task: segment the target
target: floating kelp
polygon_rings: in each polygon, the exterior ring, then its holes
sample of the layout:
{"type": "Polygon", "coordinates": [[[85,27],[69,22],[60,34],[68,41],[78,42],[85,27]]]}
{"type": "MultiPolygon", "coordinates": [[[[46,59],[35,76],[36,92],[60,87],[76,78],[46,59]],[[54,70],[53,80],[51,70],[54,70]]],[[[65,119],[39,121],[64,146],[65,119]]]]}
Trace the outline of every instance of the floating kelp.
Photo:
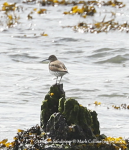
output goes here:
{"type": "Polygon", "coordinates": [[[62,5],[72,5],[70,4],[75,5],[82,4],[89,5],[93,5],[91,6],[95,5],[100,7],[101,6],[109,6],[116,7],[120,8],[125,7],[125,3],[124,5],[123,2],[120,2],[116,0],[112,0],[112,1],[110,0],[106,2],[104,1],[92,0],[94,1],[87,1],[81,0],[83,1],[77,1],[63,0],[38,0],[40,1],[34,0],[23,0],[23,3],[28,3],[26,4],[33,3],[37,3],[37,2],[41,4],[43,6],[48,5],[52,5],[54,6],[55,4],[62,5]]]}
{"type": "Polygon", "coordinates": [[[5,16],[4,17],[6,18],[6,22],[5,20],[7,27],[11,28],[9,27],[12,27],[17,24],[20,18],[15,12],[16,10],[20,11],[18,10],[21,9],[20,7],[16,6],[16,3],[12,4],[7,3],[9,2],[4,2],[2,6],[2,7],[1,11],[6,12],[4,14],[5,16]]]}
{"type": "MultiPolygon", "coordinates": [[[[1,7],[1,8],[0,12],[1,10],[2,12],[0,17],[2,18],[0,22],[1,27],[2,26],[6,26],[6,28],[9,28],[14,27],[21,22],[19,22],[20,18],[20,13],[19,13],[20,11],[24,12],[24,10],[22,6],[17,6],[17,4],[16,3],[12,3],[4,2],[1,7]]],[[[33,13],[37,12],[35,13],[39,14],[45,14],[47,11],[47,9],[42,9],[44,8],[39,9],[35,8],[27,15],[27,19],[30,20],[34,19],[33,18],[33,13]]],[[[47,34],[43,32],[43,33],[40,34],[40,36],[48,36],[48,34],[47,34]]],[[[23,36],[26,37],[26,36],[27,35],[23,36]]],[[[36,37],[35,35],[34,37],[36,37]]],[[[38,35],[37,37],[39,37],[38,35]]]]}
{"type": "Polygon", "coordinates": [[[23,12],[23,7],[21,6],[17,6],[17,4],[16,3],[12,3],[4,2],[2,5],[2,7],[0,11],[3,11],[7,13],[8,12],[13,12],[17,10],[18,11],[22,10],[23,12]]]}
{"type": "Polygon", "coordinates": [[[94,103],[97,107],[97,105],[101,105],[101,102],[95,101],[94,103]]]}
{"type": "Polygon", "coordinates": [[[46,14],[47,13],[47,9],[42,9],[44,8],[40,9],[34,8],[27,16],[28,20],[29,20],[33,19],[32,15],[35,11],[37,14],[46,14]]]}
{"type": "MultiPolygon", "coordinates": [[[[42,3],[42,5],[47,5],[45,4],[51,5],[58,4],[63,5],[70,4],[74,5],[71,9],[70,11],[62,13],[66,15],[69,14],[71,15],[78,14],[82,17],[85,18],[89,15],[92,16],[96,13],[96,9],[95,9],[94,5],[100,5],[100,2],[101,4],[102,5],[120,5],[118,6],[125,5],[121,2],[119,2],[115,0],[106,2],[106,3],[102,1],[102,4],[101,2],[95,1],[90,1],[84,2],[86,1],[81,1],[77,2],[73,1],[72,2],[63,0],[60,1],[56,0],[43,0],[37,1],[33,0],[29,0],[25,2],[27,3],[32,2],[42,3]]],[[[128,33],[129,29],[129,27],[128,23],[120,24],[117,22],[115,22],[115,19],[112,19],[106,22],[102,21],[103,22],[97,22],[89,24],[82,22],[75,26],[73,26],[73,30],[75,31],[82,32],[88,32],[93,33],[108,32],[111,30],[115,30],[124,31],[128,33]]],[[[23,11],[23,9],[21,6],[17,6],[16,2],[12,4],[7,2],[4,2],[1,8],[1,11],[6,12],[3,14],[2,12],[2,16],[1,18],[5,21],[1,21],[1,25],[4,26],[5,23],[7,27],[8,28],[13,27],[19,23],[20,16],[18,16],[18,13],[20,10],[23,11]]],[[[27,16],[28,21],[33,19],[33,15],[35,12],[40,15],[41,14],[45,14],[47,13],[47,9],[43,8],[38,8],[40,9],[34,8],[27,16]]],[[[43,34],[40,36],[47,36],[47,34],[43,34]]],[[[115,13],[112,12],[112,15],[115,16],[115,13]]]]}
{"type": "Polygon", "coordinates": [[[125,3],[124,5],[123,2],[119,2],[116,0],[111,0],[113,1],[110,0],[106,2],[102,1],[104,2],[102,2],[104,6],[111,6],[120,8],[125,7],[125,3]]]}
{"type": "Polygon", "coordinates": [[[47,9],[40,9],[36,11],[38,14],[45,14],[47,11],[47,9]]]}
{"type": "Polygon", "coordinates": [[[96,8],[95,10],[94,6],[83,5],[82,8],[80,8],[76,5],[77,6],[73,6],[69,12],[64,12],[65,16],[67,14],[79,14],[83,17],[86,18],[86,14],[87,15],[93,16],[94,14],[95,12],[96,14],[96,8]]]}
{"type": "Polygon", "coordinates": [[[120,109],[120,106],[113,105],[111,106],[115,109],[120,109]]]}
{"type": "Polygon", "coordinates": [[[26,3],[36,3],[36,0],[24,0],[21,2],[26,3]]]}
{"type": "MultiPolygon", "coordinates": [[[[113,108],[117,110],[124,109],[129,109],[129,105],[125,104],[120,104],[122,105],[113,105],[109,107],[108,105],[107,109],[113,108]]],[[[93,104],[95,104],[95,106],[101,106],[101,102],[95,101],[93,104]]],[[[88,104],[88,106],[91,106],[92,104],[88,104]]]]}
{"type": "Polygon", "coordinates": [[[28,20],[30,20],[34,18],[30,15],[33,13],[29,13],[27,16],[28,20]]]}
{"type": "Polygon", "coordinates": [[[66,26],[68,27],[72,27],[74,31],[85,33],[99,33],[103,32],[108,33],[110,31],[117,31],[117,30],[121,32],[125,32],[128,33],[129,31],[129,24],[127,22],[122,24],[118,24],[120,23],[114,21],[114,19],[112,19],[110,20],[105,22],[101,21],[103,22],[97,22],[88,24],[84,22],[82,22],[75,26],[66,26]]]}
{"type": "Polygon", "coordinates": [[[16,14],[7,14],[7,18],[6,23],[9,28],[12,27],[18,23],[20,23],[17,21],[21,18],[20,17],[15,15],[16,14]]]}
{"type": "Polygon", "coordinates": [[[129,105],[125,104],[121,104],[120,106],[113,105],[111,106],[115,109],[129,109],[129,105]]]}
{"type": "Polygon", "coordinates": [[[7,11],[5,12],[11,11],[15,11],[17,7],[16,8],[16,3],[12,4],[7,3],[9,2],[4,2],[2,6],[2,11],[7,11]]]}
{"type": "Polygon", "coordinates": [[[116,0],[111,0],[113,1],[110,0],[106,2],[104,1],[96,1],[98,0],[94,1],[82,1],[84,0],[80,1],[72,1],[68,0],[70,1],[64,0],[59,1],[61,0],[40,0],[39,2],[43,5],[49,4],[50,6],[50,4],[55,5],[53,4],[66,5],[72,5],[70,4],[76,5],[80,4],[89,5],[93,5],[91,6],[95,5],[100,7],[101,6],[110,6],[120,8],[125,7],[125,3],[124,5],[123,2],[119,2],[116,0]]]}
{"type": "Polygon", "coordinates": [[[100,7],[101,6],[109,6],[116,7],[120,8],[125,7],[125,3],[124,5],[123,2],[120,2],[116,0],[110,0],[106,2],[104,1],[99,1],[95,0],[97,1],[89,1],[85,2],[89,5],[92,5],[90,4],[95,5],[96,5],[100,7]]]}
{"type": "Polygon", "coordinates": [[[43,32],[44,33],[39,34],[42,36],[48,36],[48,34],[47,34],[43,32]]]}

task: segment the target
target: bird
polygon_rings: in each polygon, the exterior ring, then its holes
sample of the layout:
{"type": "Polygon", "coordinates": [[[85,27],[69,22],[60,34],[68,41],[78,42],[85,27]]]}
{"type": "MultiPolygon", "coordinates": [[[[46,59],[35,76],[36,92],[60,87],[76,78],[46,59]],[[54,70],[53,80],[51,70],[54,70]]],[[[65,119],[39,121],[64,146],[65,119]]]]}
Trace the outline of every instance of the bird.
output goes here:
{"type": "Polygon", "coordinates": [[[56,81],[56,85],[57,83],[58,77],[60,77],[59,83],[60,85],[61,80],[64,75],[68,73],[68,71],[64,64],[65,63],[63,63],[57,59],[58,58],[54,55],[50,55],[48,58],[48,59],[42,61],[50,60],[49,61],[49,70],[50,74],[51,74],[57,77],[56,81]]]}

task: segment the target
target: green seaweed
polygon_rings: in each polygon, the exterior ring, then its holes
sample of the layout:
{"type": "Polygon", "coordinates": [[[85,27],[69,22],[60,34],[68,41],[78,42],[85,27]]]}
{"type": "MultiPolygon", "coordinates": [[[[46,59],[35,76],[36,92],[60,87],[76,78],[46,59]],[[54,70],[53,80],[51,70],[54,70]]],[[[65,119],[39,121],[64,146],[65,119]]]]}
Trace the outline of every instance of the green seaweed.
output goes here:
{"type": "Polygon", "coordinates": [[[49,118],[53,113],[58,112],[58,108],[59,100],[60,98],[65,97],[65,95],[64,91],[62,91],[58,88],[60,88],[58,85],[54,85],[50,87],[50,91],[46,95],[43,102],[41,106],[41,113],[40,118],[41,126],[44,130],[45,129],[47,122],[49,118]]]}
{"type": "Polygon", "coordinates": [[[64,106],[65,98],[63,97],[59,99],[58,111],[61,113],[63,113],[64,109],[64,106]]]}
{"type": "Polygon", "coordinates": [[[72,124],[79,124],[78,119],[79,108],[79,104],[76,100],[69,98],[71,99],[66,100],[64,104],[64,112],[63,113],[66,118],[69,125],[72,124]]]}
{"type": "Polygon", "coordinates": [[[100,135],[99,125],[99,121],[97,119],[97,114],[94,110],[92,113],[91,111],[92,121],[92,125],[93,133],[96,135],[100,135]]]}
{"type": "Polygon", "coordinates": [[[78,133],[79,137],[90,139],[96,138],[96,134],[98,136],[100,135],[99,124],[97,116],[97,113],[94,111],[92,112],[85,107],[79,104],[77,100],[73,99],[74,98],[65,99],[65,94],[63,90],[63,85],[62,87],[59,85],[54,85],[50,87],[50,91],[48,93],[45,97],[45,99],[42,104],[41,109],[41,117],[40,121],[41,123],[41,127],[45,130],[48,121],[49,119],[49,125],[52,120],[52,123],[54,118],[55,123],[56,125],[56,121],[54,117],[56,117],[56,114],[53,114],[59,112],[65,117],[66,121],[66,122],[71,129],[68,131],[70,131],[69,135],[71,136],[69,137],[76,137],[75,131],[78,133]]]}

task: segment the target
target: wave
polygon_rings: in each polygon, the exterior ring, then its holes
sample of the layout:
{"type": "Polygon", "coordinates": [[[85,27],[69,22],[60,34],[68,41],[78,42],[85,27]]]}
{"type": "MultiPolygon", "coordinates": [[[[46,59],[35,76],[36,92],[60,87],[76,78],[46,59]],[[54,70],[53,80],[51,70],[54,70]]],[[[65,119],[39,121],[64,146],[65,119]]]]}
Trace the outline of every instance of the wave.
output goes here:
{"type": "Polygon", "coordinates": [[[35,56],[30,56],[30,55],[26,53],[21,53],[23,54],[17,54],[9,55],[12,59],[13,61],[18,62],[26,62],[30,61],[31,58],[31,60],[34,59],[32,60],[39,59],[39,57],[35,56]]]}
{"type": "Polygon", "coordinates": [[[110,98],[117,97],[128,97],[126,96],[121,94],[113,93],[111,94],[102,94],[97,96],[102,97],[106,97],[110,98]]]}
{"type": "Polygon", "coordinates": [[[107,59],[95,62],[96,63],[101,63],[99,64],[108,63],[114,63],[119,64],[124,62],[128,60],[129,60],[129,58],[126,57],[121,55],[118,55],[107,59]]]}

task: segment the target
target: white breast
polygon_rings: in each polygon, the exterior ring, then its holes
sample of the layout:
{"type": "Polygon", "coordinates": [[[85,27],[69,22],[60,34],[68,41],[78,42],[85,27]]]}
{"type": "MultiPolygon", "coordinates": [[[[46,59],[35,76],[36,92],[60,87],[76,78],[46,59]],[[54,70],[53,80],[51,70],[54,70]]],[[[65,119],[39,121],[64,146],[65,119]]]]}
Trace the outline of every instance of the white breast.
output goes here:
{"type": "Polygon", "coordinates": [[[50,74],[51,74],[57,77],[60,77],[66,74],[68,72],[64,72],[54,71],[49,70],[50,74]]]}

